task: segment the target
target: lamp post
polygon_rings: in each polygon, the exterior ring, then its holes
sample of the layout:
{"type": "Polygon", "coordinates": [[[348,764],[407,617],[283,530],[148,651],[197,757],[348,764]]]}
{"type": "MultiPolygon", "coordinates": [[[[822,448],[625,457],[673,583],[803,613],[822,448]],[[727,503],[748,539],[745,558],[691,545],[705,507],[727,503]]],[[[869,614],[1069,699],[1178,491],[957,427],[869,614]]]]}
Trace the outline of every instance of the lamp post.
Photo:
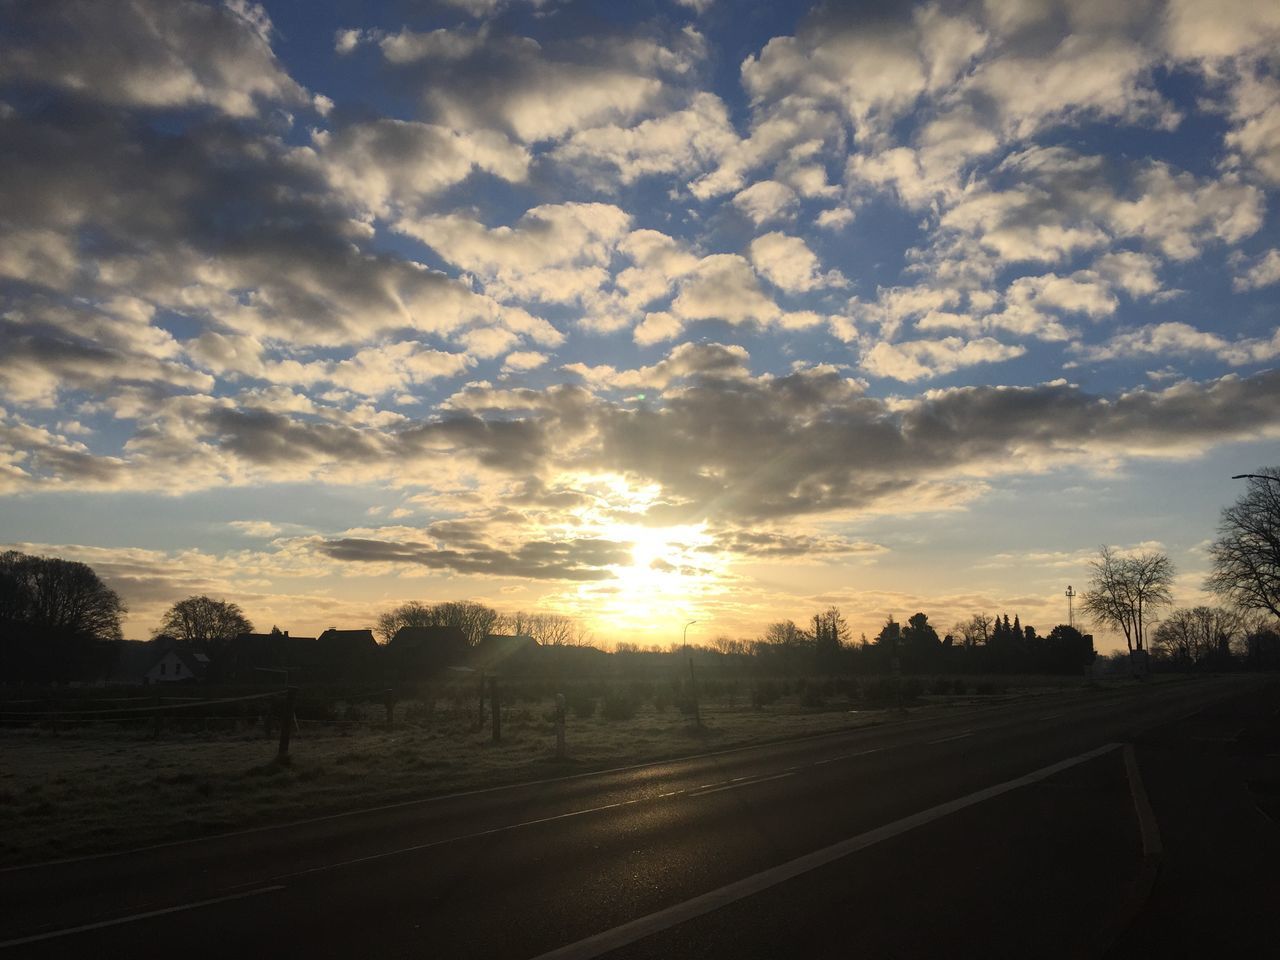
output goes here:
{"type": "Polygon", "coordinates": [[[1257,479],[1272,482],[1280,483],[1280,477],[1265,475],[1246,473],[1247,474],[1232,475],[1231,479],[1257,479]]]}
{"type": "Polygon", "coordinates": [[[682,648],[688,659],[690,678],[690,690],[694,713],[695,727],[700,730],[702,725],[696,686],[696,679],[692,657],[687,644],[687,633],[688,627],[699,622],[696,620],[692,620],[685,623],[682,633],[682,648]]]}

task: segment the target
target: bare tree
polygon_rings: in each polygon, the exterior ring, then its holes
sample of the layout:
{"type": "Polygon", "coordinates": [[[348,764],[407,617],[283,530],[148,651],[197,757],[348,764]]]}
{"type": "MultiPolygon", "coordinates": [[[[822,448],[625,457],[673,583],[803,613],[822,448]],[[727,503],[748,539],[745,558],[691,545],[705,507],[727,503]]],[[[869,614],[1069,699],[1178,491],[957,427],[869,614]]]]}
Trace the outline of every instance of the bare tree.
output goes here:
{"type": "Polygon", "coordinates": [[[127,609],[118,595],[104,584],[88,565],[59,558],[43,557],[8,551],[0,555],[0,620],[22,625],[36,633],[52,636],[77,636],[90,639],[117,640],[122,637],[120,621],[127,609]]]}
{"type": "Polygon", "coordinates": [[[1130,555],[1119,553],[1103,545],[1097,558],[1090,563],[1093,573],[1089,589],[1083,594],[1083,608],[1090,617],[1100,624],[1121,630],[1131,657],[1146,650],[1146,628],[1159,608],[1172,602],[1171,592],[1174,570],[1172,562],[1162,553],[1152,552],[1130,555]]]}
{"type": "Polygon", "coordinates": [[[792,620],[785,620],[769,624],[760,642],[767,645],[771,645],[788,647],[797,645],[805,642],[804,631],[800,630],[792,620]]]}
{"type": "Polygon", "coordinates": [[[1222,510],[1217,537],[1210,548],[1213,569],[1205,584],[1206,588],[1241,608],[1267,611],[1280,619],[1280,467],[1262,469],[1258,475],[1249,478],[1247,491],[1231,506],[1222,510]]]}
{"type": "Polygon", "coordinates": [[[1241,630],[1242,618],[1237,612],[1219,607],[1198,606],[1194,608],[1182,608],[1172,611],[1153,633],[1152,646],[1154,651],[1173,662],[1187,665],[1202,664],[1208,661],[1224,659],[1230,655],[1231,647],[1241,630]]]}
{"type": "Polygon", "coordinates": [[[156,633],[171,636],[183,642],[208,646],[231,639],[241,633],[252,632],[253,626],[237,604],[202,595],[189,597],[173,604],[165,614],[156,633]]]}
{"type": "Polygon", "coordinates": [[[409,601],[391,610],[379,615],[375,623],[375,631],[385,644],[403,627],[456,626],[461,630],[469,645],[475,646],[487,635],[493,632],[499,621],[499,616],[495,609],[474,601],[451,601],[428,605],[417,601],[409,601]]]}
{"type": "Polygon", "coordinates": [[[424,627],[438,625],[432,606],[416,601],[408,601],[391,610],[379,614],[375,622],[374,632],[382,643],[388,643],[402,627],[424,627]]]}

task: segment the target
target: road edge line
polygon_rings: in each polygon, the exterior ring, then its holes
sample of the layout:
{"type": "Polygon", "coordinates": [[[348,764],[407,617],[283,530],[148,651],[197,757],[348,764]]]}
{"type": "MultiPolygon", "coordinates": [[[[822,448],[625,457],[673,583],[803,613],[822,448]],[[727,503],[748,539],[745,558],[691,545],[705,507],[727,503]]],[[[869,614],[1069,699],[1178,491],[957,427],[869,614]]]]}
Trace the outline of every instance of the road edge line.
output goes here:
{"type": "Polygon", "coordinates": [[[252,897],[285,889],[284,885],[272,885],[239,893],[145,912],[112,919],[12,939],[0,942],[0,950],[33,943],[153,918],[161,916],[252,897]]]}
{"type": "Polygon", "coordinates": [[[1159,829],[1137,762],[1133,743],[1125,743],[1123,750],[1124,762],[1129,782],[1130,792],[1139,826],[1144,857],[1150,859],[1161,856],[1163,849],[1159,829]]]}
{"type": "Polygon", "coordinates": [[[1038,782],[1077,765],[1107,754],[1120,747],[1120,743],[1110,743],[1014,779],[978,791],[881,826],[648,915],[537,956],[533,960],[589,960],[728,905],[859,851],[1000,795],[1038,782]]]}

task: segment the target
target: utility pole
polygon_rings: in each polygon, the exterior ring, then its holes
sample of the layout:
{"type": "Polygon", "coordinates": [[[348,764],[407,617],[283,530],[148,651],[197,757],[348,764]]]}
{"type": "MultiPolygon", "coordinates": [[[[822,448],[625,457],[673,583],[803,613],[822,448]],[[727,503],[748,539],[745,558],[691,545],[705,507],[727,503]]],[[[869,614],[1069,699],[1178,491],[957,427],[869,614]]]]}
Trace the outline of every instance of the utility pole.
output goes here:
{"type": "Polygon", "coordinates": [[[701,730],[702,723],[696,685],[696,679],[692,656],[688,651],[687,638],[687,631],[689,626],[697,623],[697,620],[691,620],[685,624],[682,633],[682,647],[688,658],[690,677],[690,689],[696,728],[701,730]]]}

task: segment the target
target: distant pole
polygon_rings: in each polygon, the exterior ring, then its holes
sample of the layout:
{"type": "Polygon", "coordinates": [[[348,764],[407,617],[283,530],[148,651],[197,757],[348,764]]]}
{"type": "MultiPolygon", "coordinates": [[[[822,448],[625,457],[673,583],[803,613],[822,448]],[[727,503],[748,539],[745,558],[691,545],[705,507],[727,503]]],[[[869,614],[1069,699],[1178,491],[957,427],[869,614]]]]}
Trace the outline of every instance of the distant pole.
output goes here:
{"type": "Polygon", "coordinates": [[[696,685],[696,678],[692,656],[688,649],[687,640],[687,633],[688,627],[699,622],[695,620],[691,620],[685,624],[682,633],[682,647],[688,659],[690,678],[690,690],[693,707],[696,728],[701,729],[702,723],[696,685]]]}
{"type": "Polygon", "coordinates": [[[566,748],[565,740],[566,710],[566,702],[564,694],[560,693],[555,695],[555,721],[556,743],[556,760],[565,760],[566,748]]]}
{"type": "Polygon", "coordinates": [[[1070,584],[1065,591],[1065,595],[1068,600],[1068,623],[1070,627],[1074,629],[1073,602],[1074,597],[1077,595],[1070,584]]]}
{"type": "Polygon", "coordinates": [[[492,741],[496,743],[501,742],[501,717],[498,680],[498,676],[490,676],[490,705],[492,716],[492,741]]]}
{"type": "Polygon", "coordinates": [[[485,674],[483,668],[480,672],[479,685],[479,702],[477,724],[477,729],[482,729],[484,723],[485,701],[485,674]]]}

